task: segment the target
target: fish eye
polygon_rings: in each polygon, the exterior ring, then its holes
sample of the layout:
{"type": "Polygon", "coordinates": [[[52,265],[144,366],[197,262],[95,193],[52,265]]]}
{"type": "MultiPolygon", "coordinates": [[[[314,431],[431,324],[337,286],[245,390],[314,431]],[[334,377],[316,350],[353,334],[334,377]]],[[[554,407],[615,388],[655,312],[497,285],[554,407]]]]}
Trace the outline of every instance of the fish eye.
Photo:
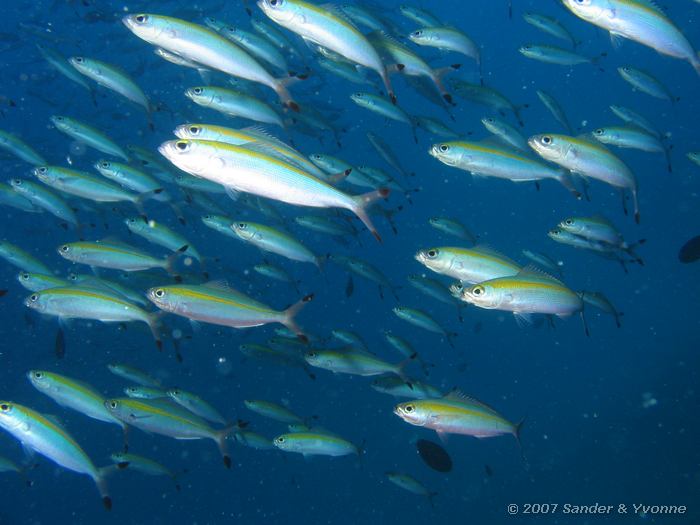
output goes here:
{"type": "Polygon", "coordinates": [[[79,57],[74,57],[74,61],[80,64],[82,64],[84,61],[83,57],[81,57],[77,56],[79,57]]]}
{"type": "Polygon", "coordinates": [[[175,147],[179,150],[183,152],[187,151],[189,149],[189,145],[190,144],[185,141],[178,141],[175,143],[175,147]]]}
{"type": "Polygon", "coordinates": [[[189,130],[191,134],[196,135],[200,133],[201,129],[200,127],[196,126],[190,126],[189,130]]]}
{"type": "Polygon", "coordinates": [[[449,146],[445,144],[441,144],[439,147],[439,148],[441,152],[446,152],[450,150],[449,146]]]}
{"type": "Polygon", "coordinates": [[[602,135],[604,132],[605,131],[601,128],[594,130],[594,134],[598,135],[602,135]]]}
{"type": "Polygon", "coordinates": [[[20,179],[13,179],[11,183],[17,186],[21,186],[22,184],[22,180],[20,179]]]}
{"type": "Polygon", "coordinates": [[[110,401],[109,404],[109,408],[114,409],[116,409],[118,405],[116,401],[110,401]]]}
{"type": "Polygon", "coordinates": [[[29,273],[25,272],[21,272],[23,273],[20,273],[20,279],[24,280],[28,280],[30,276],[29,273]]]}
{"type": "Polygon", "coordinates": [[[66,253],[70,251],[70,247],[68,245],[64,245],[60,247],[60,251],[64,253],[66,253]]]}
{"type": "Polygon", "coordinates": [[[423,33],[423,31],[422,30],[418,30],[414,32],[412,36],[416,37],[420,37],[423,33]]]}
{"type": "Polygon", "coordinates": [[[203,89],[199,87],[193,88],[193,93],[197,95],[201,94],[203,91],[203,89]]]}
{"type": "Polygon", "coordinates": [[[142,24],[148,21],[148,16],[143,14],[138,14],[134,19],[140,24],[142,24]]]}
{"type": "Polygon", "coordinates": [[[35,379],[41,379],[43,377],[43,373],[38,371],[36,373],[35,371],[33,375],[35,379]]]}
{"type": "Polygon", "coordinates": [[[484,292],[484,288],[481,286],[475,286],[472,291],[473,295],[477,296],[481,296],[484,292]]]}
{"type": "Polygon", "coordinates": [[[247,224],[245,223],[238,223],[238,228],[242,230],[248,229],[247,228],[247,224]]]}
{"type": "Polygon", "coordinates": [[[108,168],[110,167],[110,163],[107,161],[102,161],[100,164],[101,167],[104,168],[108,168]]]}
{"type": "Polygon", "coordinates": [[[166,292],[162,289],[158,289],[154,291],[154,295],[158,298],[160,298],[164,297],[165,293],[166,292]]]}
{"type": "Polygon", "coordinates": [[[543,136],[541,140],[543,144],[548,145],[552,143],[552,138],[549,136],[543,136]]]}
{"type": "Polygon", "coordinates": [[[68,275],[68,280],[73,281],[77,281],[78,277],[76,274],[72,273],[68,275]]]}
{"type": "Polygon", "coordinates": [[[307,357],[312,358],[314,358],[318,355],[314,352],[308,352],[307,355],[307,357]]]}
{"type": "Polygon", "coordinates": [[[4,404],[0,404],[0,410],[4,412],[8,412],[10,409],[10,405],[8,404],[2,403],[4,404]]]}
{"type": "MultiPolygon", "coordinates": [[[[276,439],[275,441],[280,444],[285,442],[285,438],[281,436],[277,438],[276,439]]],[[[278,1],[276,0],[270,0],[273,2],[278,1]]]]}
{"type": "Polygon", "coordinates": [[[42,167],[37,168],[37,172],[41,174],[44,174],[48,171],[46,167],[42,166],[42,167]]]}
{"type": "Polygon", "coordinates": [[[429,258],[436,258],[439,252],[437,249],[431,249],[427,251],[427,254],[429,258]]]}
{"type": "Polygon", "coordinates": [[[574,221],[571,219],[566,219],[565,224],[571,226],[569,225],[573,225],[574,221]]]}
{"type": "Polygon", "coordinates": [[[404,411],[407,413],[411,413],[413,412],[415,408],[414,405],[410,404],[406,405],[405,404],[404,411]]]}
{"type": "Polygon", "coordinates": [[[530,45],[526,45],[522,47],[526,50],[529,50],[533,47],[530,45]]]}
{"type": "Polygon", "coordinates": [[[30,296],[30,301],[32,302],[36,302],[38,300],[39,296],[39,295],[35,293],[30,296]]]}
{"type": "Polygon", "coordinates": [[[270,5],[273,7],[282,7],[284,3],[284,0],[269,0],[270,5]]]}

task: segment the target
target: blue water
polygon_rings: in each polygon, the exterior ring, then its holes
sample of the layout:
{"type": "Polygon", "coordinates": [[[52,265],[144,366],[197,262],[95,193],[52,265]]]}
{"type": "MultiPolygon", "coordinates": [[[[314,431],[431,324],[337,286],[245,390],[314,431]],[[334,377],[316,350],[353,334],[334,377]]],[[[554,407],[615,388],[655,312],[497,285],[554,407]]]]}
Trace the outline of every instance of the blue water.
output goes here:
{"type": "MultiPolygon", "coordinates": [[[[606,34],[579,20],[555,2],[518,1],[509,20],[506,2],[423,2],[440,18],[464,30],[481,46],[485,82],[523,105],[524,135],[563,131],[534,95],[537,88],[551,92],[564,107],[573,126],[582,132],[619,122],[607,107],[613,103],[636,109],[671,137],[674,172],[667,173],[663,156],[628,150],[615,150],[639,178],[641,226],[623,214],[617,191],[594,181],[590,201],[576,201],[556,182],[518,185],[493,179],[474,179],[431,158],[426,151],[436,140],[419,131],[419,145],[413,143],[409,128],[359,110],[347,97],[359,88],[325,75],[290,88],[304,102],[320,101],[340,111],[342,149],[326,134],[323,142],[291,131],[296,147],[305,153],[323,152],[392,172],[364,139],[368,129],[384,137],[416,176],[403,182],[419,188],[411,204],[394,194],[386,207],[404,206],[395,218],[398,235],[380,218],[375,219],[384,241],[380,246],[363,230],[360,243],[345,246],[292,225],[291,230],[317,254],[342,253],[364,258],[381,268],[398,287],[402,304],[425,309],[457,335],[454,350],[439,336],[405,324],[390,312],[396,301],[388,294],[382,301],[374,285],[356,276],[354,294],[346,299],[344,271],[329,263],[322,278],[312,266],[268,256],[301,280],[300,290],[317,294],[298,319],[309,333],[325,337],[335,328],[355,330],[388,362],[401,358],[385,344],[380,330],[389,329],[409,339],[425,360],[435,364],[427,380],[446,392],[455,386],[493,406],[512,422],[526,417],[522,438],[525,463],[511,435],[485,440],[453,435],[445,446],[455,464],[449,475],[430,470],[415,452],[416,438],[438,439],[433,432],[408,425],[392,414],[395,399],[370,389],[370,379],[318,372],[314,382],[302,371],[241,359],[240,342],[263,342],[273,334],[271,326],[242,331],[208,325],[195,332],[183,318],[165,317],[169,327],[183,331],[181,364],[175,358],[170,341],[159,355],[146,329],[75,320],[66,329],[66,356],[57,360],[53,351],[57,324],[26,309],[14,266],[1,262],[0,287],[9,291],[0,301],[0,397],[55,415],[99,466],[122,444],[120,430],[60,407],[34,389],[24,376],[28,369],[47,369],[89,382],[107,396],[119,396],[125,383],[107,370],[106,363],[123,361],[204,397],[231,418],[248,420],[253,429],[271,438],[287,430],[283,425],[248,412],[242,400],[254,398],[281,402],[364,448],[362,458],[309,458],[275,451],[261,452],[231,444],[234,468],[227,472],[211,441],[178,441],[132,429],[129,450],[156,460],[180,473],[181,492],[167,479],[120,471],[109,480],[114,510],[104,511],[91,481],[39,457],[28,460],[30,488],[13,473],[0,474],[0,524],[388,523],[699,523],[700,473],[697,433],[700,266],[679,264],[676,251],[700,226],[700,169],[684,156],[700,149],[698,78],[689,65],[629,42],[614,51],[606,34]],[[564,280],[573,290],[602,290],[624,315],[619,330],[610,316],[589,311],[590,338],[576,316],[555,324],[520,328],[509,313],[468,308],[461,324],[453,308],[423,296],[404,281],[407,275],[424,271],[412,256],[419,248],[459,244],[428,226],[428,217],[453,215],[479,235],[482,242],[524,263],[521,249],[540,251],[564,262],[564,280]],[[631,265],[626,275],[618,264],[553,242],[545,233],[568,215],[606,214],[631,242],[647,239],[639,251],[646,265],[631,265]],[[557,17],[581,41],[580,52],[588,56],[608,54],[597,66],[560,67],[525,59],[516,49],[526,42],[561,44],[521,20],[526,9],[557,17]],[[628,505],[627,515],[572,517],[561,514],[508,516],[509,503],[591,504],[628,505]],[[632,91],[615,70],[626,63],[651,70],[681,100],[675,105],[632,91]],[[385,470],[406,471],[437,493],[432,509],[427,499],[401,490],[385,479],[385,470]],[[688,506],[683,516],[633,515],[633,503],[688,506]]],[[[189,121],[245,126],[195,105],[183,96],[184,88],[202,84],[196,72],[165,63],[118,21],[124,12],[157,12],[196,21],[208,15],[247,27],[249,19],[238,2],[95,2],[6,0],[0,22],[1,129],[15,133],[54,163],[88,171],[102,153],[78,147],[50,126],[49,116],[60,113],[93,124],[122,144],[135,144],[155,150],[177,124],[189,121]],[[79,54],[115,63],[130,73],[150,98],[168,109],[155,114],[155,132],[150,132],[143,111],[100,87],[95,107],[84,89],[54,72],[35,50],[38,42],[71,56],[79,54]]],[[[198,218],[206,212],[186,205],[187,226],[179,225],[168,207],[148,202],[147,214],[181,232],[208,258],[211,279],[224,279],[279,309],[300,298],[292,287],[249,274],[262,255],[250,247],[205,228],[198,218]]],[[[61,275],[78,270],[55,253],[57,245],[78,239],[51,217],[2,208],[2,239],[25,248],[61,275]]],[[[478,120],[490,111],[457,98],[454,123],[395,77],[399,102],[409,113],[434,115],[475,140],[488,136],[478,120]]],[[[80,208],[88,240],[113,236],[158,254],[165,252],[128,233],[122,220],[133,208],[102,206],[103,215],[80,208]]],[[[665,3],[668,13],[696,47],[700,46],[700,4],[678,0],[665,3]]],[[[459,75],[474,81],[473,65],[468,59],[417,49],[437,64],[464,62],[459,75]]],[[[29,165],[2,152],[2,180],[28,175],[29,165]]],[[[9,434],[1,432],[0,455],[23,463],[23,450],[9,434]]],[[[264,215],[243,211],[224,196],[216,201],[232,216],[270,222],[264,215]]],[[[394,2],[381,2],[388,16],[409,31],[415,27],[400,16],[394,2]]],[[[298,210],[280,205],[278,210],[290,221],[298,210]]]]}

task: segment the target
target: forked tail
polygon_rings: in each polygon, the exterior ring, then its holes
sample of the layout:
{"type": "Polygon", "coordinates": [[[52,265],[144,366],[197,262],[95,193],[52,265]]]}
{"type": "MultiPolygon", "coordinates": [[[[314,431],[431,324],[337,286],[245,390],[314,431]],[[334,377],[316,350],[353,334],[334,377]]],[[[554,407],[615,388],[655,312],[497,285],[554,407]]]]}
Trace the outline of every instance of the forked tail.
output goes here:
{"type": "Polygon", "coordinates": [[[353,197],[355,202],[355,206],[352,210],[379,242],[381,242],[381,237],[372,222],[367,211],[377,200],[386,198],[389,194],[390,190],[386,188],[381,188],[381,189],[353,197]]]}

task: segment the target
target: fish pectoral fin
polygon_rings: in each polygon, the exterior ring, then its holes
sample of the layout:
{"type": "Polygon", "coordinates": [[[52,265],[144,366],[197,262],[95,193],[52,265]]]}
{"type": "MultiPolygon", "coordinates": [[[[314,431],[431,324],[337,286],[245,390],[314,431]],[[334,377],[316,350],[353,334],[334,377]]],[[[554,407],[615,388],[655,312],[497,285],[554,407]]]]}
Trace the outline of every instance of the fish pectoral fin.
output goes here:
{"type": "Polygon", "coordinates": [[[526,326],[531,326],[533,322],[532,319],[532,315],[528,313],[514,312],[513,313],[518,326],[522,328],[526,326]]]}
{"type": "Polygon", "coordinates": [[[447,444],[449,436],[449,434],[447,432],[436,430],[436,434],[437,434],[440,440],[443,444],[447,444]]]}
{"type": "Polygon", "coordinates": [[[621,48],[623,43],[624,37],[619,33],[612,31],[608,34],[610,34],[610,38],[612,47],[616,50],[621,48]]]}

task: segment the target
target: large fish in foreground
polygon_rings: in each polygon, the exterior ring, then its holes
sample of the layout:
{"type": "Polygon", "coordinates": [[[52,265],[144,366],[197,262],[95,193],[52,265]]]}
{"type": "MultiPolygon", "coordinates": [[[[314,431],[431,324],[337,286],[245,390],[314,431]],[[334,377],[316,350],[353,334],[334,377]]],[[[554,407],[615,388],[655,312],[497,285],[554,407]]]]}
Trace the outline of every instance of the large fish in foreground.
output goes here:
{"type": "Polygon", "coordinates": [[[456,391],[452,391],[442,398],[415,400],[398,404],[394,409],[394,413],[406,422],[413,425],[435,430],[442,439],[448,434],[456,434],[469,435],[479,438],[488,438],[511,433],[520,443],[520,433],[523,421],[517,424],[511,423],[492,408],[481,402],[456,391]]]}
{"type": "Polygon", "coordinates": [[[0,401],[0,427],[8,432],[21,442],[23,446],[36,452],[65,468],[81,474],[87,475],[93,479],[101,495],[104,506],[108,511],[112,504],[104,479],[108,469],[98,469],[75,440],[60,427],[32,409],[9,401],[0,401]]]}
{"type": "Polygon", "coordinates": [[[649,0],[562,0],[565,6],[578,17],[610,32],[613,42],[620,37],[629,39],[654,49],[662,54],[688,61],[700,75],[700,58],[684,35],[655,3],[649,0]]]}
{"type": "Polygon", "coordinates": [[[387,188],[356,196],[346,194],[328,183],[270,153],[266,146],[258,144],[246,147],[203,140],[172,140],[164,143],[158,148],[162,155],[179,168],[188,173],[220,184],[233,191],[249,193],[294,205],[322,208],[329,208],[333,207],[346,209],[356,214],[377,239],[382,240],[367,213],[367,208],[379,199],[384,198],[390,193],[387,188]]]}

